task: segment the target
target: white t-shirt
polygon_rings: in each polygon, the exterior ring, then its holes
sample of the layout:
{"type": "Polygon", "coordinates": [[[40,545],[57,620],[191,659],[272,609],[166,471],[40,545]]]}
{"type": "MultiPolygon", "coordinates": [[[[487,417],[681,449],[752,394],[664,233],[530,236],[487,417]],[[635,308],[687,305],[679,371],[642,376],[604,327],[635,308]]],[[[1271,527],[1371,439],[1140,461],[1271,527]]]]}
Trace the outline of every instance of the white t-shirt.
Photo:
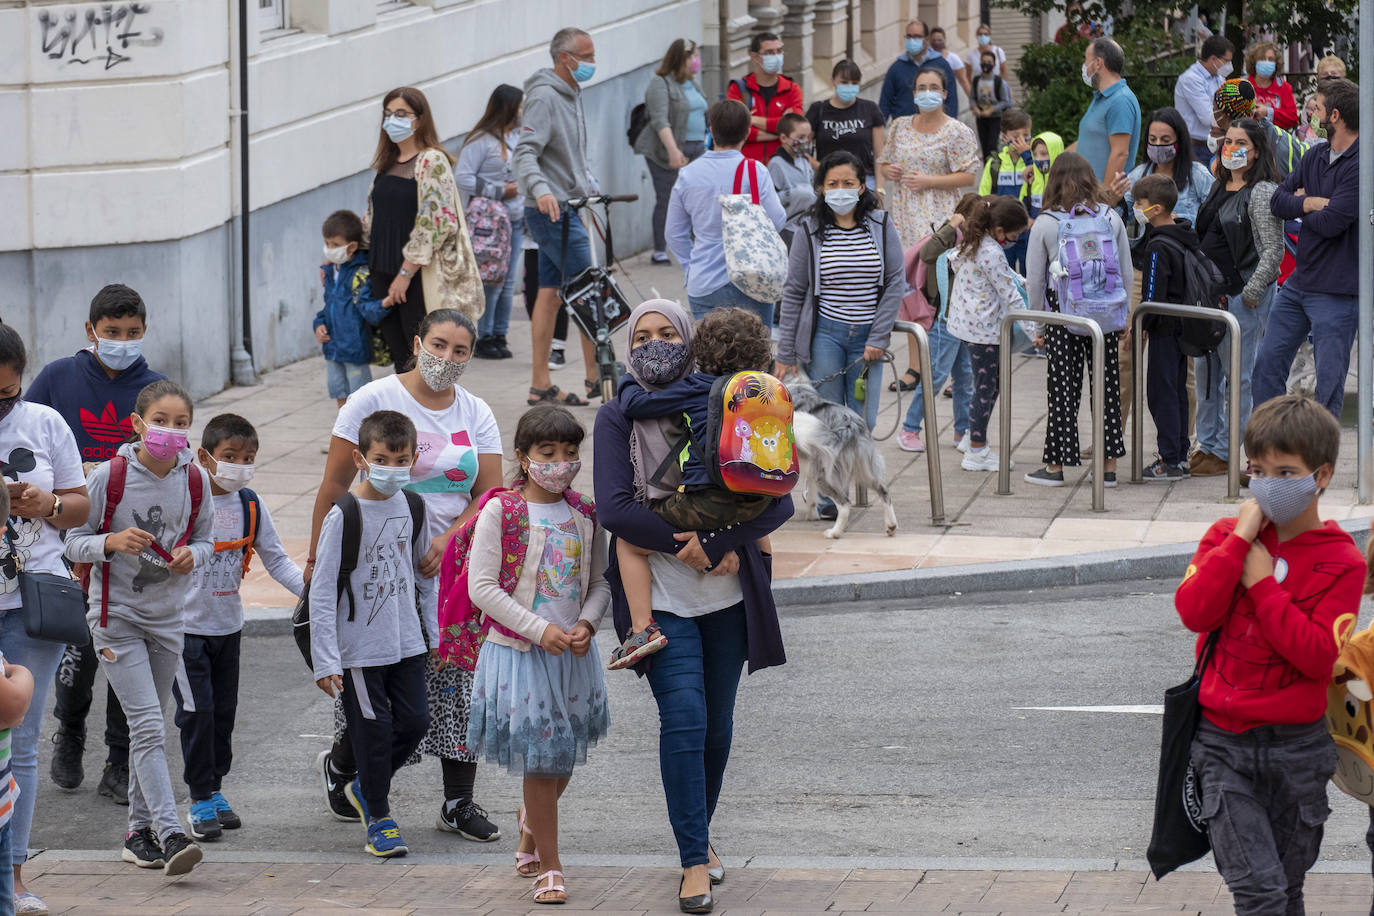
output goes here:
{"type": "Polygon", "coordinates": [[[957,72],[965,67],[965,62],[956,52],[949,50],[945,50],[944,56],[952,71],[957,72]]]}
{"type": "Polygon", "coordinates": [[[985,51],[995,55],[996,63],[993,72],[1000,75],[1000,68],[1006,61],[1005,51],[996,45],[990,45],[985,47],[975,46],[965,51],[966,59],[961,63],[966,63],[974,74],[981,73],[981,56],[985,51]]]}
{"type": "Polygon", "coordinates": [[[449,407],[437,411],[426,408],[411,396],[398,377],[393,375],[372,382],[352,394],[339,411],[332,434],[356,444],[359,428],[366,417],[379,410],[393,410],[408,416],[417,428],[417,457],[407,489],[420,494],[425,499],[429,521],[428,537],[433,538],[443,533],[469,505],[477,474],[479,454],[503,454],[500,433],[492,411],[486,402],[459,386],[455,387],[455,400],[449,407]]]}
{"type": "MultiPolygon", "coordinates": [[[[21,400],[0,424],[0,469],[5,483],[25,482],[49,492],[80,487],[85,483],[80,454],[74,437],[58,412],[47,406],[21,400]]],[[[22,560],[26,571],[69,575],[62,558],[63,543],[58,530],[45,520],[14,518],[12,522],[17,536],[14,546],[22,560]]],[[[0,611],[16,608],[22,605],[17,580],[0,577],[0,611]]],[[[8,557],[10,552],[7,542],[0,530],[0,557],[8,557]]]]}
{"type": "Polygon", "coordinates": [[[703,616],[732,606],[744,600],[739,575],[718,576],[703,572],[698,572],[673,556],[662,553],[650,553],[649,560],[651,575],[651,604],[654,609],[661,609],[680,617],[692,617],[703,616]]]}
{"type": "Polygon", "coordinates": [[[530,528],[546,528],[546,539],[538,567],[536,588],[532,611],[542,618],[566,630],[571,629],[577,622],[582,611],[581,572],[583,545],[573,515],[573,510],[565,500],[552,503],[527,502],[530,528]]]}

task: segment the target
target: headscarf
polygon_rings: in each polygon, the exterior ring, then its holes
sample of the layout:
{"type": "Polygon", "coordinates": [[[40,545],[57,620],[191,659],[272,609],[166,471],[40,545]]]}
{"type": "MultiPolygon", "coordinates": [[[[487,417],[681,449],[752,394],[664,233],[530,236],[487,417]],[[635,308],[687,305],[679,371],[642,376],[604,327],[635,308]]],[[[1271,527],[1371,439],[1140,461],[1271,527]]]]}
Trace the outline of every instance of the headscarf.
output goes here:
{"type": "Polygon", "coordinates": [[[1213,98],[1213,110],[1222,112],[1232,120],[1252,116],[1255,100],[1255,91],[1253,85],[1245,78],[1234,78],[1226,81],[1215,91],[1213,98]]]}
{"type": "MultiPolygon", "coordinates": [[[[630,457],[633,470],[635,497],[640,502],[665,498],[675,491],[653,483],[648,479],[669,454],[674,444],[682,434],[681,420],[675,416],[634,421],[630,444],[630,457]]],[[[684,343],[690,344],[692,333],[692,318],[677,302],[660,298],[645,301],[633,310],[627,323],[626,354],[630,352],[635,330],[643,316],[652,313],[662,314],[673,325],[684,343]]],[[[631,362],[626,360],[627,373],[646,389],[657,390],[665,386],[648,384],[639,377],[631,362]]],[[[689,358],[675,382],[695,371],[695,361],[689,358]]]]}

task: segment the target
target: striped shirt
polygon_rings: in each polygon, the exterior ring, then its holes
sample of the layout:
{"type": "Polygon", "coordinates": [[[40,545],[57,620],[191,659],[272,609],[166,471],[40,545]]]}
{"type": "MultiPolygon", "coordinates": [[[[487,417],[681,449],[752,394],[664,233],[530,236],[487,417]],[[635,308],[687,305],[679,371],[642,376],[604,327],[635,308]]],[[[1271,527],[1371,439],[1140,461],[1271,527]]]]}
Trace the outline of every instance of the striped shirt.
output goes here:
{"type": "MultiPolygon", "coordinates": [[[[13,813],[14,803],[19,794],[19,789],[13,777],[11,755],[11,729],[2,729],[0,733],[0,830],[9,824],[13,813]]],[[[5,676],[4,656],[0,653],[0,678],[5,676]]]]}
{"type": "Polygon", "coordinates": [[[833,320],[857,324],[871,323],[875,317],[883,278],[882,258],[866,225],[861,224],[852,229],[843,229],[834,225],[826,227],[820,254],[820,276],[818,302],[820,316],[833,320]]]}

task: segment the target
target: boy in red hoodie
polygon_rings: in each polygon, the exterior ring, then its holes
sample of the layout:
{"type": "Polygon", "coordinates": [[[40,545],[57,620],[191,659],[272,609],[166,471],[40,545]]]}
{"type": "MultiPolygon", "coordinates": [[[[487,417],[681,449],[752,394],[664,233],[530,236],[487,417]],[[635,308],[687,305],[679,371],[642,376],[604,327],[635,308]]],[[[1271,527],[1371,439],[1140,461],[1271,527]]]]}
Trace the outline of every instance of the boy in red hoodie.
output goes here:
{"type": "Polygon", "coordinates": [[[1210,633],[1219,630],[1219,639],[1202,680],[1200,700],[1205,717],[1192,744],[1191,759],[1199,781],[1203,812],[1218,869],[1233,895],[1237,915],[1301,913],[1305,874],[1317,858],[1328,808],[1327,783],[1336,766],[1336,752],[1324,722],[1328,686],[1336,659],[1355,623],[1366,572],[1364,557],[1337,523],[1319,519],[1318,498],[1331,479],[1339,446],[1340,426],[1320,405],[1300,397],[1283,395],[1256,407],[1245,435],[1253,498],[1241,505],[1238,518],[1218,520],[1206,533],[1175,597],[1182,623],[1198,635],[1197,652],[1201,653],[1210,633]]]}

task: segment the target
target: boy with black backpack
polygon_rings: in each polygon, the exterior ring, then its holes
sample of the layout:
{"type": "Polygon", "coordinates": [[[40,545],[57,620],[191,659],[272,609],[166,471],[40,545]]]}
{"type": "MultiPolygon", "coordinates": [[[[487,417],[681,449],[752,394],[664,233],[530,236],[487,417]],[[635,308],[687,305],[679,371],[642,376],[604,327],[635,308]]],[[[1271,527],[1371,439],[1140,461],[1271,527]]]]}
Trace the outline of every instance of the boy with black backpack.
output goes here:
{"type": "Polygon", "coordinates": [[[184,616],[185,629],[181,673],[173,685],[184,766],[183,777],[190,791],[189,827],[196,840],[214,840],[225,830],[241,827],[241,821],[221,792],[221,782],[230,769],[239,677],[240,640],[244,622],[240,586],[256,550],[272,577],[298,598],[304,590],[303,572],[288,556],[264,503],[245,485],[251,480],[260,440],[250,422],[232,413],[213,417],[203,431],[198,460],[209,476],[213,502],[215,553],[209,562],[193,571],[184,616]]]}

